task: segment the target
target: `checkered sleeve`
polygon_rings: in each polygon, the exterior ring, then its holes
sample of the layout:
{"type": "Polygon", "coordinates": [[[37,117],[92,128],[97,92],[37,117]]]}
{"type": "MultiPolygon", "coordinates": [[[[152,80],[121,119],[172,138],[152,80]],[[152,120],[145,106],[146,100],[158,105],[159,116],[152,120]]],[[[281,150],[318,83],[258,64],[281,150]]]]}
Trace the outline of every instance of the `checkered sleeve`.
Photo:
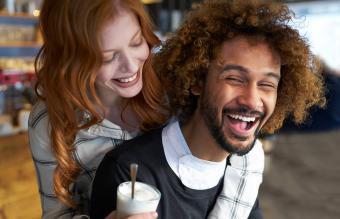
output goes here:
{"type": "Polygon", "coordinates": [[[57,198],[54,193],[53,174],[57,164],[54,156],[51,150],[49,134],[49,129],[47,112],[45,107],[41,104],[37,104],[32,110],[30,115],[29,124],[29,144],[36,172],[41,203],[42,211],[42,218],[71,218],[74,213],[72,209],[71,209],[59,202],[57,198]]]}

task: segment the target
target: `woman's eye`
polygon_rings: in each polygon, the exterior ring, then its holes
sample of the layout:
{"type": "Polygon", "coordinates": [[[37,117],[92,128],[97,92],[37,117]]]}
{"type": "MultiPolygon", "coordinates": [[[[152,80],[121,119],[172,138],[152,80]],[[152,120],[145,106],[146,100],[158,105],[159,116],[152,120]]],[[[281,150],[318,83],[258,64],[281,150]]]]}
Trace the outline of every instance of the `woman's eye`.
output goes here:
{"type": "Polygon", "coordinates": [[[144,39],[145,38],[141,37],[139,39],[131,44],[132,47],[137,47],[141,45],[143,43],[144,39]]]}
{"type": "Polygon", "coordinates": [[[107,58],[104,58],[104,62],[103,60],[104,64],[110,63],[118,58],[119,54],[118,56],[118,53],[114,52],[116,53],[113,53],[111,57],[107,58]]]}

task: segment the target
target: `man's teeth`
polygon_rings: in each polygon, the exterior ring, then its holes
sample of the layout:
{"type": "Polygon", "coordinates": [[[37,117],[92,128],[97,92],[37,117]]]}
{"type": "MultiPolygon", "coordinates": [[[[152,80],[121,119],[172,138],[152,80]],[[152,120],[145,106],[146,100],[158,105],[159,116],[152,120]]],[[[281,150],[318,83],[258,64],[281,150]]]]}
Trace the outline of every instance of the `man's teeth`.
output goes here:
{"type": "Polygon", "coordinates": [[[120,82],[123,83],[127,83],[134,80],[135,78],[136,80],[137,74],[137,73],[132,76],[133,77],[128,78],[116,79],[120,82]]]}
{"type": "Polygon", "coordinates": [[[253,122],[257,119],[254,117],[247,117],[239,115],[227,115],[234,119],[236,119],[246,122],[253,122]]]}

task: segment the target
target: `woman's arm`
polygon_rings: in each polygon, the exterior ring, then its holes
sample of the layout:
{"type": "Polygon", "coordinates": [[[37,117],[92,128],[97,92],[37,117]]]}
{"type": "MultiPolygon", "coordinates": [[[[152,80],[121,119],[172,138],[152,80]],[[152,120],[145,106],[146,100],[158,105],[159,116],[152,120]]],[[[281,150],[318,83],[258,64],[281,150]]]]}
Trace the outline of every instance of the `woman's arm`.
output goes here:
{"type": "Polygon", "coordinates": [[[38,102],[33,108],[30,115],[29,124],[29,128],[28,132],[29,136],[29,144],[32,156],[33,161],[35,166],[38,185],[41,203],[42,214],[42,218],[72,218],[72,215],[74,215],[74,209],[68,207],[61,203],[57,198],[54,193],[53,173],[57,164],[56,160],[52,152],[50,143],[48,117],[46,109],[42,102],[38,102]]]}

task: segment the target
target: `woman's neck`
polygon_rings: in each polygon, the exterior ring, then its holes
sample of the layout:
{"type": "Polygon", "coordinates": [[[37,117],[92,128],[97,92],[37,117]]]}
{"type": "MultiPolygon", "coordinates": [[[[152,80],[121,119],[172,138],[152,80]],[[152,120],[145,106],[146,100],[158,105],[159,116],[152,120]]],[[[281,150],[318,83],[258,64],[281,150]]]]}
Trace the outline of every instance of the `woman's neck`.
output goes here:
{"type": "Polygon", "coordinates": [[[113,98],[112,95],[110,99],[106,98],[105,99],[101,99],[103,106],[103,113],[104,118],[121,127],[121,128],[130,132],[134,132],[140,130],[138,129],[139,127],[140,121],[130,105],[128,105],[128,99],[120,97],[114,96],[113,98]]]}
{"type": "Polygon", "coordinates": [[[137,131],[139,127],[139,120],[138,120],[136,115],[132,109],[131,106],[124,102],[125,103],[118,104],[109,108],[107,108],[104,117],[108,120],[128,131],[131,132],[137,131]]]}

